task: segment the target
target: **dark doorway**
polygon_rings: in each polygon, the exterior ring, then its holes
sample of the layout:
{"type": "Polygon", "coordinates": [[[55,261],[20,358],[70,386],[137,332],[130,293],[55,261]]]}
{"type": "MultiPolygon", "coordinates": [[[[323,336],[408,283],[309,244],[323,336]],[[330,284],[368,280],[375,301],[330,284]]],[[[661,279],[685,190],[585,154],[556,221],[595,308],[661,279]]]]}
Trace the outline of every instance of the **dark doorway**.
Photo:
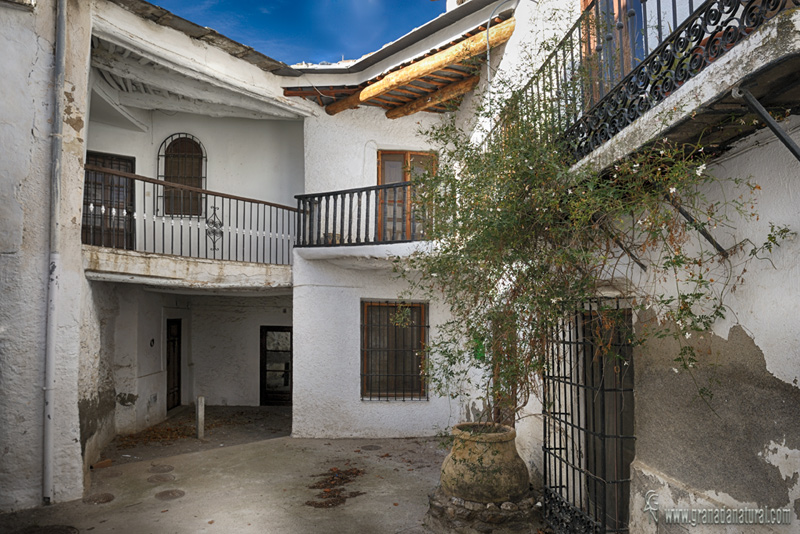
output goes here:
{"type": "Polygon", "coordinates": [[[261,326],[260,359],[260,405],[264,406],[273,405],[291,405],[292,399],[292,328],[277,326],[261,326]]]}
{"type": "Polygon", "coordinates": [[[167,380],[167,411],[181,405],[181,319],[167,319],[167,347],[166,352],[167,360],[166,364],[167,380]]]}
{"type": "MultiPolygon", "coordinates": [[[[82,231],[82,243],[92,245],[132,250],[135,246],[135,229],[134,220],[135,206],[133,180],[117,175],[86,170],[85,174],[82,231]]],[[[86,161],[87,165],[93,165],[127,173],[135,173],[135,159],[130,157],[88,152],[86,161]]]]}
{"type": "Polygon", "coordinates": [[[612,299],[588,301],[554,325],[544,374],[544,470],[543,516],[556,534],[629,532],[630,465],[635,455],[634,416],[634,398],[633,331],[632,314],[623,301],[612,299]]]}

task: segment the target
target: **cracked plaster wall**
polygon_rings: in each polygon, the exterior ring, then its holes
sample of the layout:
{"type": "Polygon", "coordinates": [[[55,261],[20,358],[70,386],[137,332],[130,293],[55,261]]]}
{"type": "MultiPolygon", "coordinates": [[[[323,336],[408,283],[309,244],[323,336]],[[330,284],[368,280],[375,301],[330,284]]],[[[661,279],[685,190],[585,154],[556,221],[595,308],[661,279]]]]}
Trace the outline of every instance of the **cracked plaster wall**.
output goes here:
{"type": "Polygon", "coordinates": [[[117,298],[113,284],[108,284],[84,281],[82,309],[82,326],[80,346],[80,363],[78,379],[78,398],[81,450],[83,455],[84,481],[86,486],[90,481],[88,474],[89,466],[99,460],[101,449],[112,440],[115,434],[115,389],[113,373],[113,360],[116,346],[115,339],[116,321],[119,314],[117,298]]]}
{"type": "MultiPolygon", "coordinates": [[[[632,530],[648,533],[656,530],[643,510],[646,491],[657,491],[660,506],[723,507],[762,506],[791,509],[795,523],[800,517],[800,433],[797,418],[800,413],[800,362],[796,318],[800,312],[797,257],[800,252],[800,241],[796,238],[784,242],[770,254],[770,261],[752,261],[743,280],[727,298],[726,318],[715,323],[712,334],[693,335],[690,341],[701,356],[701,366],[693,371],[698,384],[673,361],[680,350],[674,340],[652,340],[636,355],[636,454],[631,495],[632,530]],[[699,386],[709,387],[713,395],[708,406],[697,396],[699,386]]],[[[732,258],[734,265],[743,260],[753,246],[764,242],[770,222],[800,231],[800,215],[796,209],[797,179],[800,164],[772,133],[764,129],[739,142],[731,151],[709,165],[708,172],[720,178],[749,178],[762,188],[756,192],[758,220],[745,221],[733,214],[733,228],[711,230],[725,248],[745,241],[745,250],[732,258]]],[[[781,125],[800,141],[800,117],[791,117],[781,125]]],[[[692,527],[692,532],[739,532],[738,527],[725,531],[716,526],[692,527]]],[[[708,188],[709,199],[722,198],[720,189],[708,188]]],[[[786,532],[786,527],[764,527],[759,532],[786,532]]],[[[728,185],[725,194],[734,195],[728,185]]]]}
{"type": "MultiPolygon", "coordinates": [[[[0,511],[34,506],[42,502],[42,450],[44,353],[48,263],[51,132],[53,115],[54,1],[43,0],[31,11],[0,6],[0,47],[3,51],[3,74],[0,86],[4,98],[0,132],[0,145],[4,149],[0,164],[0,201],[4,231],[0,240],[0,351],[0,488],[0,511]]],[[[83,485],[77,396],[82,275],[80,263],[80,201],[82,193],[83,117],[85,113],[90,17],[85,3],[72,0],[68,4],[70,38],[67,45],[64,101],[65,105],[63,170],[61,208],[57,216],[63,239],[60,278],[57,290],[60,306],[57,320],[57,339],[54,438],[54,500],[59,501],[80,497],[83,485]]]]}

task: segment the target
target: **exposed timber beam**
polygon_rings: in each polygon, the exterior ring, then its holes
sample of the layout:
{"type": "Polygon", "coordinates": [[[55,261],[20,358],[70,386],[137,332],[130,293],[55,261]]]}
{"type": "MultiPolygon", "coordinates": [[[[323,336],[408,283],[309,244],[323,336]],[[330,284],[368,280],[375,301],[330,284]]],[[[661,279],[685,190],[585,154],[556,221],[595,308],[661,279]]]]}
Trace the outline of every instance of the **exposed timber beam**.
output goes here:
{"type": "MultiPolygon", "coordinates": [[[[206,101],[211,103],[241,108],[265,115],[271,115],[277,118],[297,118],[297,114],[286,110],[271,103],[248,96],[227,91],[201,81],[195,80],[181,74],[155,70],[152,66],[144,66],[137,61],[130,58],[123,58],[119,55],[113,55],[100,51],[96,51],[92,54],[91,65],[114,76],[124,79],[132,79],[151,86],[165,89],[170,87],[172,92],[179,93],[191,99],[206,101]]],[[[123,91],[127,88],[123,85],[119,88],[123,91]]]]}
{"type": "Polygon", "coordinates": [[[441,103],[471,91],[478,83],[481,77],[477,76],[473,76],[444,87],[428,95],[424,96],[397,108],[387,111],[386,117],[390,119],[394,119],[409,115],[435,106],[441,103]]]}
{"type": "Polygon", "coordinates": [[[139,93],[120,93],[118,97],[119,105],[146,110],[158,110],[203,115],[211,117],[242,118],[260,120],[279,120],[275,115],[237,107],[213,103],[192,99],[179,99],[175,97],[150,95],[139,93]]]}
{"type": "Polygon", "coordinates": [[[381,80],[346,98],[328,105],[325,111],[331,116],[345,110],[355,108],[365,101],[407,84],[414,80],[435,72],[443,68],[486,52],[487,48],[497,46],[506,42],[511,36],[515,27],[515,18],[511,17],[504,22],[490,28],[488,41],[486,32],[482,32],[466,39],[446,49],[396,71],[388,74],[381,80]]]}

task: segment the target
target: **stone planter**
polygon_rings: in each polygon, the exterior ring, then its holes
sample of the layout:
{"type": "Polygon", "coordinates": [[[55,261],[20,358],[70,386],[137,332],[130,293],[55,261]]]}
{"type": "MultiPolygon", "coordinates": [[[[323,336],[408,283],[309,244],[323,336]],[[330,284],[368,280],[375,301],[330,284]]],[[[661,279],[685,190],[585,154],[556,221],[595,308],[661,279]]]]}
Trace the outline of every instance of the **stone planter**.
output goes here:
{"type": "Polygon", "coordinates": [[[441,478],[442,489],[447,495],[478,503],[499,503],[518,500],[527,493],[529,486],[529,473],[524,461],[520,458],[515,445],[516,431],[510,427],[493,423],[462,423],[453,427],[454,444],[451,451],[443,462],[441,478]]]}

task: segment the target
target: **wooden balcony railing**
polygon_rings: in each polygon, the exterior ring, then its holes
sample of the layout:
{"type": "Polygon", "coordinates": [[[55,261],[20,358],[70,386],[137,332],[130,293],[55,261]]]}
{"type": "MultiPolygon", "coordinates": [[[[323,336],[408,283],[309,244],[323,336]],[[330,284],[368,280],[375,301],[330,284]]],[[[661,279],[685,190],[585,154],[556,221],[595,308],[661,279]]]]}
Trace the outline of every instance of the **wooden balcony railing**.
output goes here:
{"type": "Polygon", "coordinates": [[[188,257],[273,264],[291,264],[297,210],[293,207],[186,186],[168,183],[138,175],[86,164],[82,224],[82,243],[90,245],[188,257]]]}
{"type": "Polygon", "coordinates": [[[336,246],[398,243],[424,240],[423,224],[413,202],[413,186],[408,182],[296,196],[298,202],[297,247],[336,246]]]}

